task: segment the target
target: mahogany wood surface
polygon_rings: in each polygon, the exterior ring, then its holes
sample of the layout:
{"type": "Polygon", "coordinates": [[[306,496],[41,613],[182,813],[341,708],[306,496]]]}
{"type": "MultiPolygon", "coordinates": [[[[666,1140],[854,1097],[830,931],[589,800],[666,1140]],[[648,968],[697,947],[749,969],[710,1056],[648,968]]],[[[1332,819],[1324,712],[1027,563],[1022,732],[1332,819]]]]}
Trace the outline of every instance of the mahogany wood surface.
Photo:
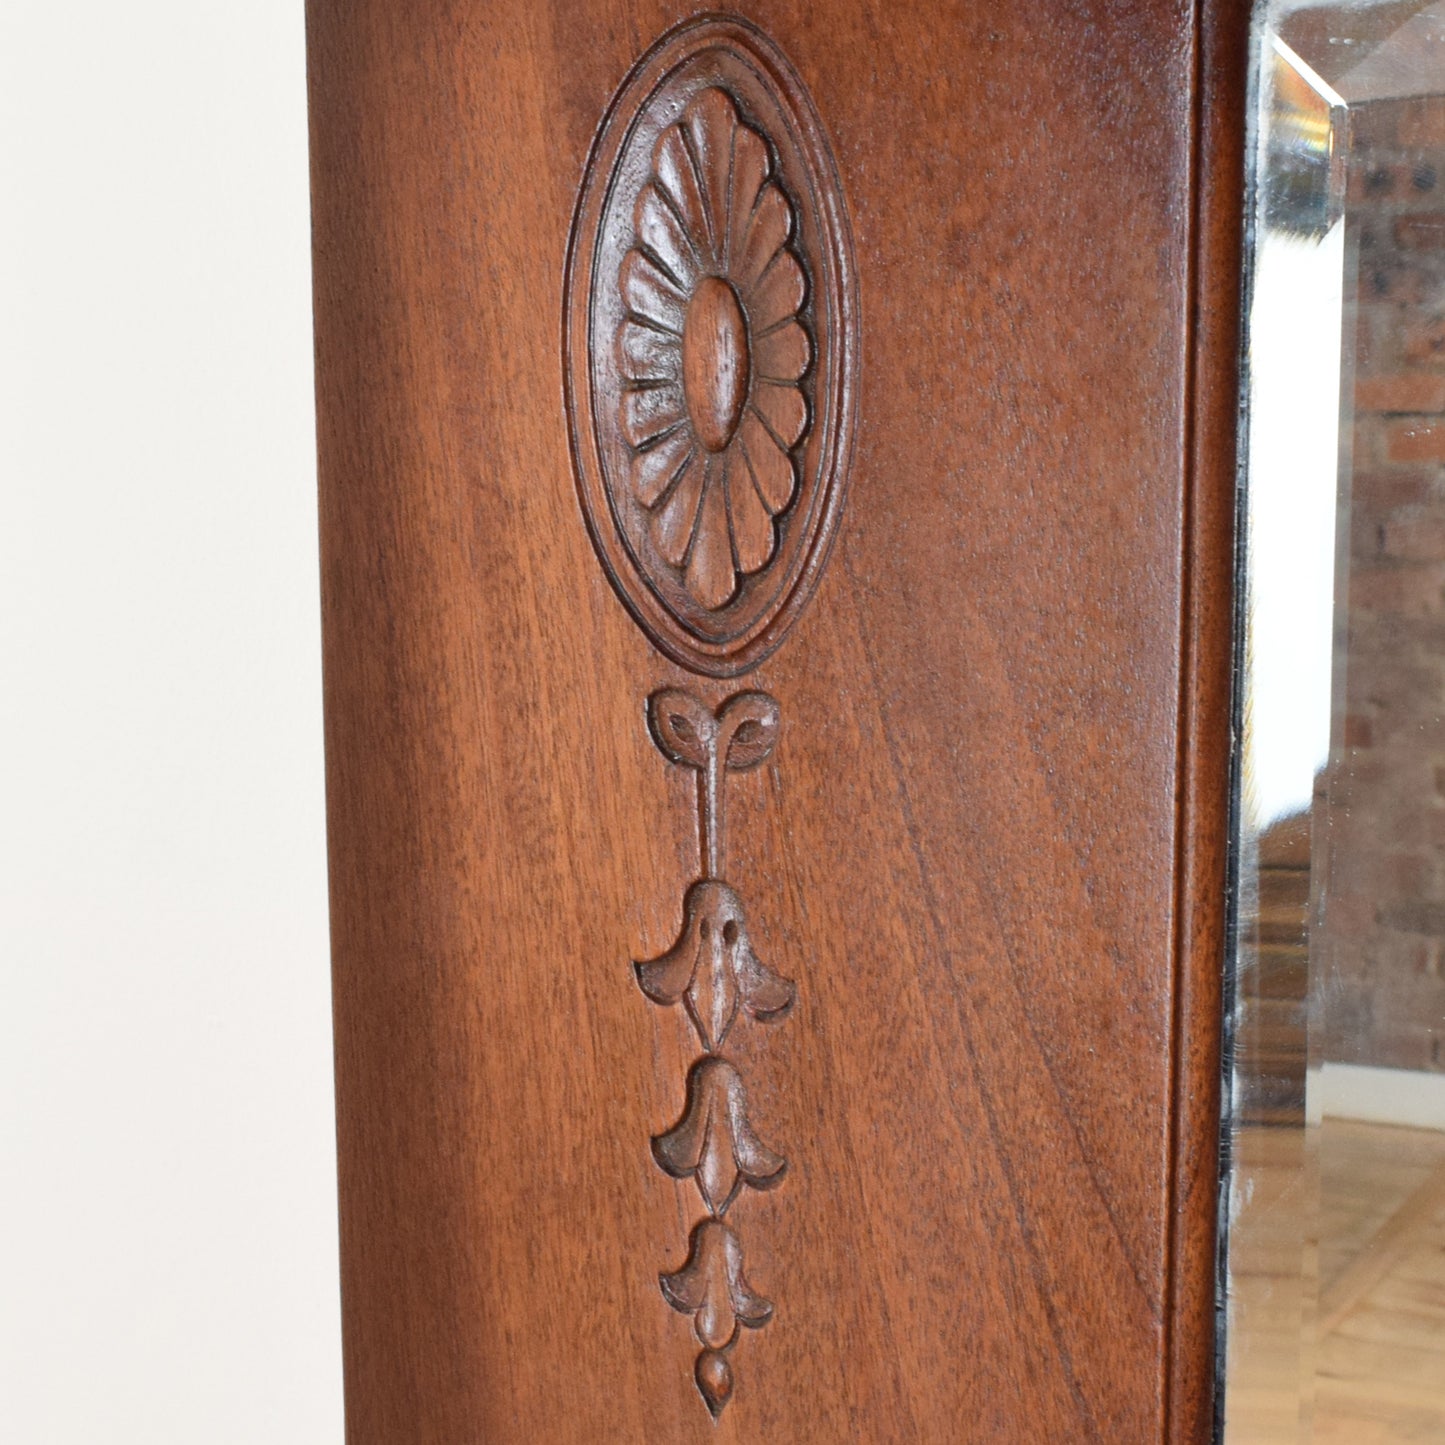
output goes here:
{"type": "Polygon", "coordinates": [[[743,676],[721,683],[667,659],[624,608],[590,539],[569,439],[564,337],[568,240],[593,138],[628,71],[689,10],[648,0],[309,0],[316,334],[347,1429],[351,1445],[636,1441],[1119,1442],[1208,1439],[1218,934],[1228,636],[1238,128],[1208,107],[1241,105],[1243,6],[900,4],[895,0],[759,0],[744,11],[796,69],[827,131],[850,227],[858,306],[852,459],[831,557],[783,644],[743,676]],[[684,890],[708,874],[699,778],[649,729],[648,698],[681,689],[711,712],[743,688],[776,702],[766,746],[721,767],[728,869],[759,956],[796,990],[785,1020],[735,1027],[711,1080],[788,1162],[779,1187],[746,1188],[726,1213],[746,1246],[747,1280],[775,1313],[732,1346],[733,1392],[715,1422],[694,1381],[694,1321],[663,1298],[658,1275],[682,1270],[699,1212],[686,1149],[650,1145],[682,1120],[700,1046],[686,1012],[644,994],[633,960],[663,960],[678,940],[684,890]]]}
{"type": "Polygon", "coordinates": [[[1172,1212],[1167,1305],[1167,1439],[1184,1442],[1210,1441],[1216,1429],[1215,1365],[1217,1204],[1220,1193],[1221,1017],[1229,836],[1227,789],[1231,751],[1234,639],[1235,489],[1240,358],[1249,18],[1250,0],[1215,0],[1199,11],[1193,246],[1194,266],[1189,431],[1192,474],[1186,487],[1177,883],[1179,891],[1174,1051],[1176,1119],[1173,1139],[1172,1212]]]}

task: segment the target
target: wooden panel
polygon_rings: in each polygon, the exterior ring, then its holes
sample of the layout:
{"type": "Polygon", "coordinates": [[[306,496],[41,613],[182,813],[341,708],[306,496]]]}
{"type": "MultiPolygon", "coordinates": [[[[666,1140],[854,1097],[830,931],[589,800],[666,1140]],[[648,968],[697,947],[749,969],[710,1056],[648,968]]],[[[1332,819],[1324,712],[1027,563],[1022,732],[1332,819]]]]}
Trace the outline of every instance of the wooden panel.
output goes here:
{"type": "Polygon", "coordinates": [[[658,652],[613,592],[584,525],[564,410],[564,273],[570,224],[593,134],[630,67],[685,11],[667,3],[311,3],[309,8],[327,725],[348,1438],[350,1442],[674,1440],[1141,1441],[1205,1438],[1211,1197],[1206,1186],[1214,933],[1200,912],[1217,855],[1180,860],[1180,757],[1194,818],[1209,824],[1223,596],[1198,634],[1186,577],[1220,577],[1228,299],[1203,334],[1191,328],[1198,287],[1228,272],[1227,215],[1200,259],[1195,174],[1202,53],[1188,8],[768,0],[747,12],[795,66],[831,140],[856,251],[860,354],[851,478],[831,560],[782,647],[735,684],[702,679],[658,652]],[[798,990],[787,1024],[729,1041],[759,1132],[789,1159],[784,1185],[736,1200],[750,1281],[777,1312],[731,1350],[736,1392],[715,1426],[694,1384],[692,1322],[665,1303],[657,1277],[683,1265],[697,1190],[657,1167],[648,1140],[678,1121],[698,1043],[683,1011],[650,1004],[631,967],[677,939],[683,890],[701,875],[695,778],[653,745],[645,702],[661,688],[687,688],[711,710],[742,686],[777,699],[782,725],[766,762],[728,777],[728,864],[759,953],[798,990]],[[1195,375],[1213,387],[1203,430],[1190,426],[1195,375]],[[1195,668],[1216,669],[1203,690],[1181,688],[1184,637],[1195,668]],[[1179,964],[1201,985],[1180,1013],[1179,964]],[[1212,501],[1186,506],[1196,469],[1212,501]]]}

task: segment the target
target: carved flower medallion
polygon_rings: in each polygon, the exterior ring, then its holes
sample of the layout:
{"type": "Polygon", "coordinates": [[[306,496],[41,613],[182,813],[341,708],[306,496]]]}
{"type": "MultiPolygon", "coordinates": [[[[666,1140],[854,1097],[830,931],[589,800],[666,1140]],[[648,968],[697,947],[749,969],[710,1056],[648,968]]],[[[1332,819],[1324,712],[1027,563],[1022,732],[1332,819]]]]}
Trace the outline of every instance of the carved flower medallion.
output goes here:
{"type": "Polygon", "coordinates": [[[711,18],[679,27],[649,52],[625,81],[598,133],[579,196],[568,264],[566,326],[567,401],[579,493],[594,544],[618,593],[651,640],[666,654],[696,671],[723,678],[747,671],[775,648],[804,605],[826,561],[843,496],[852,431],[857,321],[850,241],[834,163],[811,99],[787,61],[758,30],[736,19],[711,18]]]}
{"type": "MultiPolygon", "coordinates": [[[[836,169],[815,109],[797,73],[767,36],[738,18],[704,17],[664,35],[626,78],[601,125],[583,177],[569,245],[566,287],[566,401],[579,496],[593,544],[613,586],[651,642],[674,661],[712,677],[733,677],[756,666],[777,646],[806,603],[827,558],[843,497],[852,436],[858,321],[850,244],[836,169]]],[[[773,754],[782,721],[778,701],[760,689],[736,691],[715,706],[685,688],[670,685],[651,694],[647,716],[655,743],[669,761],[696,773],[701,875],[684,894],[682,929],[666,954],[633,964],[637,983],[652,1004],[684,1008],[702,1051],[688,1071],[686,1102],[676,1122],[652,1139],[652,1158],[670,1177],[691,1182],[698,1206],[685,1264],[656,1276],[664,1301],[694,1324],[694,1382],[714,1421],[734,1394],[732,1354],[743,1330],[764,1327],[774,1309],[747,1281],[734,1207],[742,1193],[772,1189],[784,1179],[788,1160],[758,1137],[732,1039],[790,1013],[795,984],[766,967],[753,949],[741,896],[727,880],[724,822],[728,775],[757,769],[773,754]]]]}
{"type": "Polygon", "coordinates": [[[694,95],[679,121],[665,130],[654,147],[652,174],[635,203],[635,243],[622,262],[621,289],[627,312],[616,336],[625,389],[620,400],[623,432],[632,449],[630,483],[649,515],[650,532],[664,560],[680,571],[689,594],[706,609],[717,609],[733,599],[741,577],[766,567],[777,546],[774,519],[792,503],[797,485],[792,451],[808,428],[808,408],[799,384],[811,361],[812,345],[798,318],[806,295],[805,273],[787,244],[794,225],[792,206],[773,178],[768,146],[757,132],[741,122],[730,95],[712,87],[694,95]]]}

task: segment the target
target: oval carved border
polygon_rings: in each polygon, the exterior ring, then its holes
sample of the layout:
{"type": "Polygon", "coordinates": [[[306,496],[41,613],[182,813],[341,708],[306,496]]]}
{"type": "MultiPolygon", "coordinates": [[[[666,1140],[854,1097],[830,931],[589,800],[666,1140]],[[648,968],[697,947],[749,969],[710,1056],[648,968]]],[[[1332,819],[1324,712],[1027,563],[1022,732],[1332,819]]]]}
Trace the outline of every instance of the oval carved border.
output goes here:
{"type": "Polygon", "coordinates": [[[635,620],[664,655],[697,672],[722,679],[750,670],[777,646],[810,596],[828,556],[845,489],[853,432],[858,346],[858,311],[851,239],[835,163],[814,105],[796,72],[766,35],[741,20],[709,17],[665,35],[628,75],[603,120],[587,165],[573,223],[565,281],[565,379],[573,456],[588,529],[609,578],[635,620]]]}

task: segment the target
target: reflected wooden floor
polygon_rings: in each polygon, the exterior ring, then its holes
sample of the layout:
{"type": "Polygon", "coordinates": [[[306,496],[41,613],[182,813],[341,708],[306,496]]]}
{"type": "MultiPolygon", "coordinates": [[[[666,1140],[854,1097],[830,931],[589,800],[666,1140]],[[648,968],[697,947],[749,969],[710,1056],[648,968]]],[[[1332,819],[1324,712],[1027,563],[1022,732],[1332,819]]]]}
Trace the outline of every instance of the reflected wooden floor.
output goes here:
{"type": "Polygon", "coordinates": [[[1445,1442],[1445,1134],[1328,1119],[1307,1148],[1300,1131],[1274,1128],[1249,1129],[1236,1142],[1236,1223],[1232,1231],[1227,1445],[1395,1445],[1399,1442],[1445,1442]]]}

